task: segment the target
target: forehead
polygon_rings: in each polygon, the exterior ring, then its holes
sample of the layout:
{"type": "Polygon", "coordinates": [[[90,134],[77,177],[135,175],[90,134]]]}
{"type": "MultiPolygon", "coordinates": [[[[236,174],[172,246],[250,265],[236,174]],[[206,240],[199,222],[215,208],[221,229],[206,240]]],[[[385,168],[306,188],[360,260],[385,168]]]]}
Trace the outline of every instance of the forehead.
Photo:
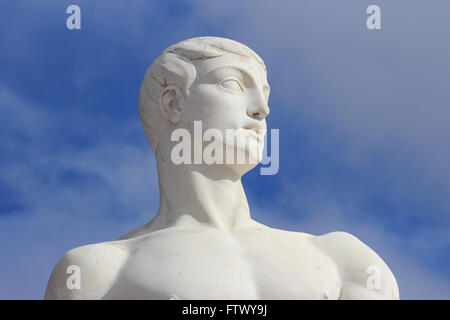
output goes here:
{"type": "Polygon", "coordinates": [[[255,58],[247,56],[243,56],[231,53],[227,53],[223,55],[215,58],[207,59],[200,61],[197,66],[197,71],[200,77],[203,75],[213,71],[220,68],[230,68],[239,69],[245,72],[250,75],[253,79],[258,81],[263,84],[267,84],[267,77],[266,72],[264,68],[255,58]]]}

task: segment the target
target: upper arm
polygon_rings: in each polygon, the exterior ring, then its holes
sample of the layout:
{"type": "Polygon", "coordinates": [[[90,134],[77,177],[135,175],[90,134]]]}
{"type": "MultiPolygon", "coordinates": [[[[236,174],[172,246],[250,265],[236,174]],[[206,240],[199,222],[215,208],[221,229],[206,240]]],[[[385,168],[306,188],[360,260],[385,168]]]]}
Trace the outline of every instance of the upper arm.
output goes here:
{"type": "Polygon", "coordinates": [[[338,268],[341,280],[341,290],[340,299],[399,299],[399,293],[396,279],[388,267],[380,257],[371,249],[351,234],[343,232],[334,232],[318,237],[316,241],[319,246],[335,261],[338,268]]]}
{"type": "Polygon", "coordinates": [[[83,246],[69,251],[62,257],[55,267],[50,277],[46,290],[44,299],[101,299],[114,284],[121,266],[126,256],[126,250],[111,245],[102,243],[83,246]]]}

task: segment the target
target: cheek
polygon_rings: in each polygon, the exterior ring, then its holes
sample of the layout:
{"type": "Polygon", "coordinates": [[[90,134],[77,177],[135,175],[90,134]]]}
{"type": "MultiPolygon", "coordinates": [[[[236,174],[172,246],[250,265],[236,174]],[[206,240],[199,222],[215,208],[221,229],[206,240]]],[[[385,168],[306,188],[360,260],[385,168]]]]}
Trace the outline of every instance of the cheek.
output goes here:
{"type": "Polygon", "coordinates": [[[189,111],[193,116],[195,113],[195,120],[201,120],[206,128],[236,128],[241,127],[245,119],[245,98],[244,96],[226,92],[215,85],[208,84],[206,85],[198,85],[195,90],[192,91],[189,97],[189,111]]]}

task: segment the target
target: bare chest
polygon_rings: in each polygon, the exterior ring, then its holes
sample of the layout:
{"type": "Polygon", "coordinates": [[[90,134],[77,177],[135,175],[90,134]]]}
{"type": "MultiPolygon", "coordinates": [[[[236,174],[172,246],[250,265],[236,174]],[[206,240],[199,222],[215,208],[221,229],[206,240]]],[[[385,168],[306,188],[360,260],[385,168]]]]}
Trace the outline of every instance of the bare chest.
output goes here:
{"type": "Polygon", "coordinates": [[[260,237],[243,237],[238,239],[216,236],[190,234],[159,241],[155,239],[139,246],[131,255],[121,271],[116,283],[110,291],[107,298],[124,298],[119,296],[126,292],[127,298],[139,299],[337,299],[339,295],[339,278],[332,262],[312,246],[306,243],[289,241],[289,239],[260,237]]]}

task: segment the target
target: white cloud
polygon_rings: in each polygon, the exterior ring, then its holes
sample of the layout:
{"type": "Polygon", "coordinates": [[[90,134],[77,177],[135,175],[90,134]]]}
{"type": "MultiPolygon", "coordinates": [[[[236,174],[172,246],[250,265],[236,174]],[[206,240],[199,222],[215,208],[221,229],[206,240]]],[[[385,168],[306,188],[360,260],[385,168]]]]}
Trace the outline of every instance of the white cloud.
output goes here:
{"type": "MultiPolygon", "coordinates": [[[[64,125],[54,127],[52,120],[57,118],[59,123],[64,123],[66,115],[72,121],[82,121],[82,115],[75,119],[70,115],[59,114],[55,115],[41,106],[22,99],[1,85],[0,101],[3,129],[7,131],[1,134],[9,139],[3,142],[0,150],[8,152],[13,159],[5,163],[0,170],[0,182],[18,193],[23,206],[17,211],[2,216],[0,220],[0,253],[4,258],[0,263],[2,271],[1,276],[0,297],[5,299],[34,298],[41,298],[51,270],[65,251],[84,244],[116,239],[127,232],[147,222],[155,215],[158,204],[158,190],[154,158],[148,145],[144,144],[139,146],[118,140],[114,142],[104,138],[95,137],[98,132],[93,131],[93,140],[98,142],[89,147],[79,149],[62,145],[52,146],[55,142],[48,137],[63,133],[64,125]],[[21,137],[27,141],[23,144],[21,137]],[[16,133],[22,131],[20,136],[16,133]]],[[[140,127],[126,123],[118,123],[114,128],[106,128],[116,132],[108,137],[120,137],[122,132],[129,134],[140,127]]]]}
{"type": "Polygon", "coordinates": [[[402,235],[383,227],[377,220],[370,217],[356,204],[344,204],[329,197],[299,190],[292,186],[283,190],[284,197],[275,201],[272,205],[261,207],[257,201],[253,202],[252,216],[255,220],[276,228],[319,235],[335,231],[345,231],[354,235],[380,255],[389,267],[396,278],[399,287],[401,299],[450,299],[450,283],[447,278],[424,266],[424,261],[420,261],[416,252],[425,248],[428,250],[448,244],[448,230],[426,230],[422,233],[415,234],[411,237],[402,235]],[[280,208],[286,209],[286,205],[281,204],[290,198],[289,209],[291,215],[287,216],[281,212],[280,208]],[[443,236],[429,234],[437,231],[444,232],[443,236]],[[447,243],[442,243],[442,239],[446,239],[447,243]]]}

